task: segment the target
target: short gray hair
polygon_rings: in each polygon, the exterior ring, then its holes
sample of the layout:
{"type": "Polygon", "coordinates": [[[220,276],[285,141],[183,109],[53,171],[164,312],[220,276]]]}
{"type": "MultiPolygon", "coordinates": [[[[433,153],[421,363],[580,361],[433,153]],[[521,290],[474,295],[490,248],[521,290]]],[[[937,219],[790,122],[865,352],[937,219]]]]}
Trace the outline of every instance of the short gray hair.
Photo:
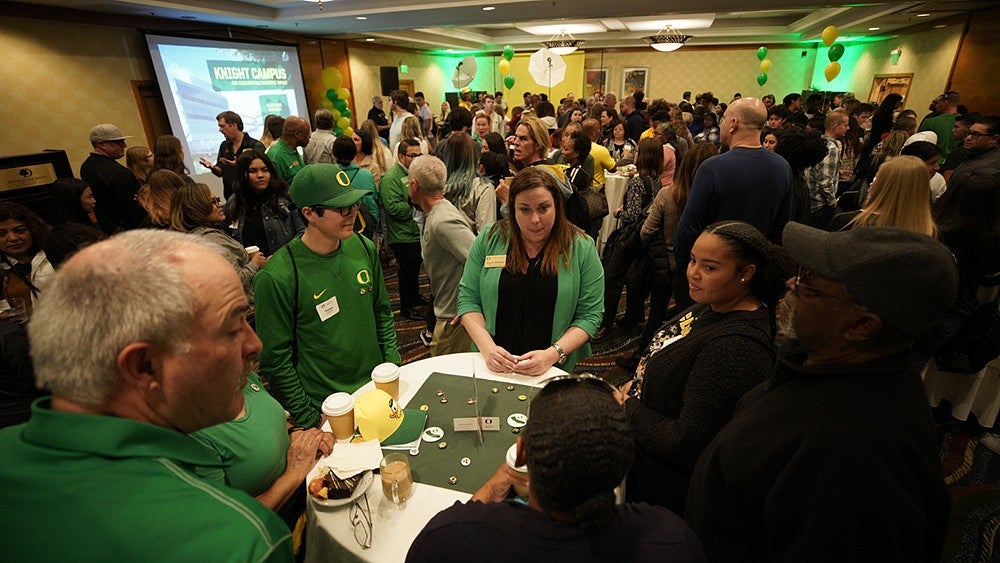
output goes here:
{"type": "Polygon", "coordinates": [[[173,350],[183,350],[188,344],[191,329],[196,319],[197,299],[179,267],[182,260],[179,252],[195,246],[218,252],[216,247],[201,237],[163,230],[131,230],[83,249],[59,270],[35,307],[28,328],[37,385],[81,404],[98,406],[104,403],[121,377],[116,361],[122,349],[134,342],[148,342],[173,350]]]}
{"type": "Polygon", "coordinates": [[[321,130],[332,130],[334,126],[335,122],[331,111],[325,108],[319,108],[314,114],[314,121],[316,129],[321,130]]]}
{"type": "Polygon", "coordinates": [[[419,188],[422,192],[429,193],[443,193],[446,182],[447,172],[445,163],[437,157],[430,155],[423,155],[413,160],[408,169],[408,176],[418,182],[419,188]]]}

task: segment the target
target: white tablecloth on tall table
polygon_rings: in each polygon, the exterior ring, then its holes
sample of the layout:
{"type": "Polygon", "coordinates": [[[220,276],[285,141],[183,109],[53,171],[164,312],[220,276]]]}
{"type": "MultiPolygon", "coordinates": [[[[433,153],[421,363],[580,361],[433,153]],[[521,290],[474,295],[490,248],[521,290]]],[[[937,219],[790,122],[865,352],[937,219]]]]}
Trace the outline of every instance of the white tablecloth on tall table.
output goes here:
{"type": "Polygon", "coordinates": [[[991,362],[978,372],[974,374],[955,373],[938,371],[935,362],[932,358],[922,375],[930,404],[933,408],[939,406],[942,400],[947,400],[951,405],[951,416],[963,421],[967,420],[970,412],[975,414],[980,425],[989,428],[993,426],[1000,411],[1000,358],[991,362]]]}
{"type": "Polygon", "coordinates": [[[603,253],[603,248],[605,243],[610,235],[618,226],[618,220],[613,215],[614,211],[622,206],[627,184],[629,177],[616,174],[606,174],[605,193],[611,213],[603,219],[602,225],[598,235],[597,246],[599,254],[603,253]]]}

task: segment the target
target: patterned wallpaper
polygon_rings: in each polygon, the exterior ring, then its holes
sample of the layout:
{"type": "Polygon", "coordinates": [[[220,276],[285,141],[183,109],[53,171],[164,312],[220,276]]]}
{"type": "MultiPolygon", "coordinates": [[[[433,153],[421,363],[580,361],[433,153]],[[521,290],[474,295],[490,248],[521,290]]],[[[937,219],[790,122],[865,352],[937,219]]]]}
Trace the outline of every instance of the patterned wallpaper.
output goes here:
{"type": "Polygon", "coordinates": [[[5,54],[4,64],[0,66],[0,82],[3,86],[0,96],[4,128],[8,132],[0,146],[0,155],[32,153],[45,149],[66,150],[74,173],[92,149],[87,134],[93,125],[109,122],[118,125],[126,135],[134,135],[129,144],[147,144],[131,85],[131,80],[152,80],[154,75],[139,31],[124,28],[74,24],[32,19],[0,18],[0,48],[5,54]]]}

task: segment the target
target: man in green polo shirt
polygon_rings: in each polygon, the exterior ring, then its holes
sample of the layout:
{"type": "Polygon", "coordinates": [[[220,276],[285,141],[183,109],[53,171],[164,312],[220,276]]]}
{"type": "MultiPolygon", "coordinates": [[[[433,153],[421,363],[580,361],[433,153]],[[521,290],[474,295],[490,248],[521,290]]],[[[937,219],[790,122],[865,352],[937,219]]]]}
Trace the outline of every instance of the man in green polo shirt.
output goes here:
{"type": "Polygon", "coordinates": [[[290,532],[277,516],[247,494],[223,485],[219,456],[186,434],[229,420],[240,414],[249,363],[262,346],[245,319],[249,306],[233,267],[200,237],[158,230],[135,230],[86,248],[68,261],[49,284],[44,301],[35,306],[29,329],[38,385],[52,390],[52,397],[36,400],[29,423],[0,431],[0,473],[4,499],[0,517],[0,541],[6,561],[143,561],[292,561],[290,532]]]}
{"type": "Polygon", "coordinates": [[[414,210],[408,193],[407,178],[409,164],[421,154],[420,144],[416,139],[401,139],[397,146],[397,163],[380,179],[379,192],[386,218],[387,240],[399,265],[398,275],[401,316],[412,320],[423,320],[423,311],[419,308],[427,303],[421,296],[419,286],[419,275],[422,261],[420,239],[420,227],[414,219],[414,210]]]}
{"type": "Polygon", "coordinates": [[[282,135],[268,150],[266,154],[274,165],[278,174],[290,185],[294,177],[305,165],[305,161],[297,149],[308,145],[311,136],[309,123],[301,117],[291,116],[285,120],[282,131],[282,135]]]}

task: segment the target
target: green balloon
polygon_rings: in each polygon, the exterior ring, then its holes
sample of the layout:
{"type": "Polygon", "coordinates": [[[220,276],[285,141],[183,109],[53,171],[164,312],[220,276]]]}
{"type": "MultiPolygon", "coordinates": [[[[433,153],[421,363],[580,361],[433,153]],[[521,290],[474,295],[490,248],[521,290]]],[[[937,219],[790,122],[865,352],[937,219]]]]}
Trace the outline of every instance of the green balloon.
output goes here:
{"type": "Polygon", "coordinates": [[[760,46],[756,52],[757,56],[757,58],[761,61],[762,61],[767,57],[768,51],[767,47],[763,46],[761,46],[761,48],[760,46]]]}
{"type": "Polygon", "coordinates": [[[768,78],[767,74],[765,73],[759,73],[756,78],[758,85],[762,86],[767,82],[768,78]]]}
{"type": "Polygon", "coordinates": [[[337,90],[333,89],[328,89],[326,92],[326,96],[331,102],[335,102],[338,98],[337,90]]]}
{"type": "Polygon", "coordinates": [[[345,107],[344,109],[340,111],[342,117],[350,118],[351,117],[351,113],[349,109],[345,107]]]}
{"type": "Polygon", "coordinates": [[[511,45],[507,45],[503,47],[502,53],[504,58],[509,61],[513,58],[514,54],[514,49],[511,45]]]}
{"type": "Polygon", "coordinates": [[[340,111],[342,116],[344,111],[347,110],[347,103],[344,99],[338,99],[334,101],[335,108],[340,111]]]}
{"type": "Polygon", "coordinates": [[[337,127],[335,127],[333,131],[336,136],[338,136],[338,137],[343,135],[343,131],[341,128],[337,127]]]}
{"type": "Polygon", "coordinates": [[[831,62],[837,62],[844,55],[845,49],[843,45],[839,43],[835,43],[828,49],[828,57],[831,62]]]}
{"type": "Polygon", "coordinates": [[[515,83],[515,78],[512,74],[508,74],[504,77],[503,81],[507,89],[512,89],[515,83]]]}

